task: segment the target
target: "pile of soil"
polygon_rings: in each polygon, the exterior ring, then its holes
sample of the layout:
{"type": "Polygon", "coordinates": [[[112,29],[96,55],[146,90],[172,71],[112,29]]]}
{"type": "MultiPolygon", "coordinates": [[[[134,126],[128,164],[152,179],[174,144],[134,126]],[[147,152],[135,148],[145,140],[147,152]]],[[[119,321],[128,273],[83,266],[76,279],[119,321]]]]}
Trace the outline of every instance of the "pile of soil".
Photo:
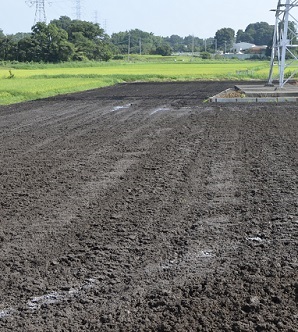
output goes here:
{"type": "Polygon", "coordinates": [[[229,89],[219,94],[218,97],[223,98],[241,98],[245,97],[245,95],[242,91],[234,89],[229,89]]]}
{"type": "Polygon", "coordinates": [[[236,82],[188,82],[184,83],[143,83],[127,84],[20,104],[0,107],[0,290],[0,331],[273,331],[298,331],[298,223],[297,176],[298,106],[294,104],[216,104],[202,103],[205,99],[233,86],[236,82]]]}

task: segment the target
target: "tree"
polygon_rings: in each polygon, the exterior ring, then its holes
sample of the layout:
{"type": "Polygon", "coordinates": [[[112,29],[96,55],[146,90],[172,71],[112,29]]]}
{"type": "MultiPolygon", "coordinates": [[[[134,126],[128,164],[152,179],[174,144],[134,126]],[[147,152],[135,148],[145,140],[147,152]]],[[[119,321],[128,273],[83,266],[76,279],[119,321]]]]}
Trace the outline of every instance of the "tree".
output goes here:
{"type": "Polygon", "coordinates": [[[157,47],[155,53],[159,55],[166,56],[170,56],[172,54],[172,50],[169,44],[165,43],[162,45],[157,47]]]}
{"type": "Polygon", "coordinates": [[[68,16],[63,16],[56,20],[51,21],[51,24],[55,25],[58,28],[64,30],[67,34],[69,42],[73,45],[75,53],[73,57],[74,60],[99,60],[108,61],[112,57],[113,53],[113,49],[111,44],[109,41],[109,37],[105,34],[103,29],[96,23],[78,20],[71,20],[68,16]]]}
{"type": "Polygon", "coordinates": [[[111,38],[111,42],[117,50],[118,53],[123,54],[127,54],[128,50],[128,44],[130,44],[130,53],[134,53],[137,54],[141,52],[143,54],[155,54],[157,47],[161,46],[165,42],[163,37],[156,36],[152,33],[145,32],[138,29],[122,32],[112,34],[111,38]]]}
{"type": "Polygon", "coordinates": [[[72,44],[68,41],[68,35],[66,31],[61,28],[60,28],[53,24],[48,24],[48,28],[49,48],[48,53],[49,54],[48,59],[49,62],[55,62],[68,61],[72,59],[73,55],[74,55],[75,49],[74,45],[72,44]]]}
{"type": "Polygon", "coordinates": [[[203,39],[189,35],[184,38],[185,50],[188,52],[192,52],[193,49],[195,52],[199,52],[201,49],[201,47],[204,43],[203,39]]]}
{"type": "Polygon", "coordinates": [[[12,39],[13,40],[17,42],[18,42],[26,37],[28,37],[32,34],[30,33],[26,33],[18,32],[18,33],[10,35],[12,39]]]}
{"type": "Polygon", "coordinates": [[[267,45],[270,40],[272,38],[274,30],[274,26],[270,26],[268,23],[264,22],[256,22],[258,23],[249,24],[246,29],[245,32],[253,37],[254,44],[259,45],[267,45]]]}
{"type": "Polygon", "coordinates": [[[129,34],[128,30],[127,32],[123,32],[113,33],[111,37],[111,43],[114,45],[115,49],[115,53],[122,54],[127,54],[128,50],[129,34]]]}
{"type": "Polygon", "coordinates": [[[70,30],[70,28],[72,21],[68,16],[62,16],[58,19],[55,19],[50,22],[50,23],[55,25],[59,28],[60,28],[64,30],[69,34],[70,30]]]}
{"type": "Polygon", "coordinates": [[[36,60],[36,56],[35,51],[37,44],[36,40],[30,36],[29,36],[22,39],[18,42],[18,58],[17,60],[21,62],[25,62],[27,61],[29,62],[34,61],[36,60]]]}
{"type": "Polygon", "coordinates": [[[267,24],[269,23],[263,22],[256,22],[258,23],[253,23],[249,24],[245,30],[246,31],[240,30],[238,30],[236,40],[237,43],[242,42],[246,42],[258,45],[267,45],[270,41],[272,38],[274,30],[274,26],[267,24]]]}
{"type": "Polygon", "coordinates": [[[218,49],[222,49],[222,50],[226,51],[232,48],[233,44],[235,40],[235,32],[233,29],[229,28],[223,28],[219,30],[218,30],[215,35],[215,39],[217,40],[217,45],[218,49]]]}
{"type": "Polygon", "coordinates": [[[49,48],[50,40],[48,34],[48,29],[46,23],[42,22],[37,22],[32,28],[32,32],[31,37],[33,40],[33,44],[35,47],[35,53],[33,59],[33,61],[39,62],[41,61],[48,62],[49,60],[49,48]]]}
{"type": "Polygon", "coordinates": [[[7,52],[7,39],[5,35],[4,34],[0,34],[0,60],[6,60],[7,52]]]}
{"type": "Polygon", "coordinates": [[[77,20],[72,20],[69,26],[67,31],[69,36],[69,40],[72,41],[76,38],[75,37],[76,33],[79,33],[84,37],[90,40],[90,41],[94,41],[99,38],[103,38],[104,36],[104,29],[100,28],[99,24],[85,21],[77,20]]]}
{"type": "Polygon", "coordinates": [[[76,53],[75,58],[76,60],[93,59],[94,59],[95,43],[91,40],[87,38],[84,36],[83,32],[73,32],[72,37],[72,43],[74,44],[76,53]]]}
{"type": "Polygon", "coordinates": [[[113,51],[110,45],[111,44],[103,43],[101,45],[97,47],[96,52],[96,59],[99,59],[106,62],[110,60],[113,56],[113,51]]]}
{"type": "Polygon", "coordinates": [[[66,31],[62,29],[51,23],[48,25],[43,22],[39,22],[32,27],[32,31],[31,38],[32,40],[31,44],[35,49],[35,54],[32,60],[34,61],[55,62],[67,61],[71,59],[74,53],[74,47],[68,40],[68,35],[66,31]]]}
{"type": "Polygon", "coordinates": [[[202,59],[211,59],[211,54],[208,52],[201,52],[201,54],[200,54],[202,59]]]}
{"type": "Polygon", "coordinates": [[[245,32],[242,30],[238,30],[236,36],[236,41],[237,43],[244,42],[254,44],[254,37],[250,34],[246,32],[245,32]]]}
{"type": "Polygon", "coordinates": [[[9,61],[17,60],[18,54],[18,43],[13,39],[12,35],[2,35],[4,36],[0,37],[0,60],[9,61]]]}
{"type": "Polygon", "coordinates": [[[178,35],[172,35],[169,37],[164,38],[165,42],[167,42],[171,47],[174,53],[175,52],[185,52],[186,44],[185,46],[184,39],[178,35]]]}

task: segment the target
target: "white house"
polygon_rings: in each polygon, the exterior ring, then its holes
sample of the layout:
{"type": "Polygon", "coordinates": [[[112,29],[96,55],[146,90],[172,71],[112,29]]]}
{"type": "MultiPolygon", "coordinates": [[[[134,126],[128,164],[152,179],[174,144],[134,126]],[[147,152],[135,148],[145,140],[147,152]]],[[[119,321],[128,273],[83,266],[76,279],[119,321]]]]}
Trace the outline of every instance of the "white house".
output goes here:
{"type": "Polygon", "coordinates": [[[234,43],[233,45],[233,49],[231,50],[235,53],[238,53],[252,48],[256,46],[257,45],[245,42],[242,42],[238,43],[234,43]]]}

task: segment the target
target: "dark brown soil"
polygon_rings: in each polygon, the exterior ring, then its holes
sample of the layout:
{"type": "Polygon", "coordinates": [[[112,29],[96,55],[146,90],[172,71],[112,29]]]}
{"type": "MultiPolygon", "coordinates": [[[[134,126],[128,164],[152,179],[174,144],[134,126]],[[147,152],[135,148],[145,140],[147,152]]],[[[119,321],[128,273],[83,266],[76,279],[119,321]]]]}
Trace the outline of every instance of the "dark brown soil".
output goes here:
{"type": "Polygon", "coordinates": [[[128,84],[0,108],[0,244],[1,248],[0,273],[0,331],[7,331],[283,331],[298,331],[298,219],[297,174],[298,104],[216,104],[202,103],[205,99],[233,86],[234,82],[155,83],[128,84]]]}

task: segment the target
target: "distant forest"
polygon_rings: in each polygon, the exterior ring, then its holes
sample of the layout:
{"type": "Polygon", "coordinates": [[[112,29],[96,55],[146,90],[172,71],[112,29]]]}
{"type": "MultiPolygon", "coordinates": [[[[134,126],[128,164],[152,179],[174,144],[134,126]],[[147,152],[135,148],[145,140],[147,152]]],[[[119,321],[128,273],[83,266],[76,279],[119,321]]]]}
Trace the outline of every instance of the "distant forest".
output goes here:
{"type": "Polygon", "coordinates": [[[181,37],[177,35],[172,35],[168,37],[155,36],[153,33],[145,32],[138,29],[123,32],[113,33],[110,37],[99,24],[78,20],[73,20],[66,16],[63,16],[58,19],[53,20],[48,24],[40,22],[33,26],[31,33],[18,33],[11,35],[5,35],[0,28],[0,61],[37,62],[46,62],[55,63],[69,61],[81,61],[88,60],[107,61],[113,58],[120,58],[127,54],[156,54],[166,56],[174,53],[205,52],[213,53],[228,50],[232,48],[233,43],[238,42],[246,42],[258,45],[271,45],[274,27],[265,22],[261,22],[249,24],[245,30],[239,30],[236,32],[230,28],[223,28],[218,30],[214,37],[206,39],[193,36],[181,37]]]}

